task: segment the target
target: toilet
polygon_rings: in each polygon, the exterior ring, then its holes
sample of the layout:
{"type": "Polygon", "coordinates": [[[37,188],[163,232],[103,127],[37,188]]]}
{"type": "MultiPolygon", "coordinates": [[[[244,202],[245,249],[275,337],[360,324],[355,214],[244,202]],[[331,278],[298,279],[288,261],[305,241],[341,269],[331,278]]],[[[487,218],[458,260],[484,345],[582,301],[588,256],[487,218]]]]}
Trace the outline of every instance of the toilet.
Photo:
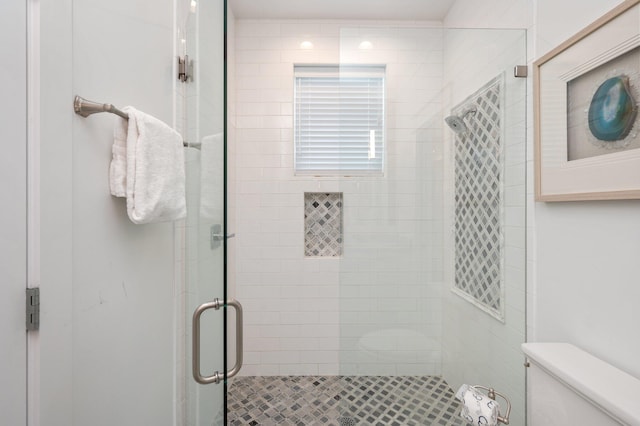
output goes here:
{"type": "Polygon", "coordinates": [[[521,346],[528,360],[528,386],[529,404],[528,408],[529,426],[565,426],[570,425],[593,426],[606,426],[623,425],[640,426],[640,380],[599,359],[575,346],[567,343],[526,343],[521,346]]]}

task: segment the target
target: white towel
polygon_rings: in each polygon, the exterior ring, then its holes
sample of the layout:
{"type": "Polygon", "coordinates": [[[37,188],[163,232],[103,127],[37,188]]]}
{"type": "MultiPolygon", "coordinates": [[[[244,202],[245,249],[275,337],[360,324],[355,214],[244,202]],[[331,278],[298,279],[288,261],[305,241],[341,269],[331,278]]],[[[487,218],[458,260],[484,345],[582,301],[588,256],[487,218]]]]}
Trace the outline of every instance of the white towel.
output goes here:
{"type": "Polygon", "coordinates": [[[119,119],[114,130],[114,144],[112,150],[113,157],[110,169],[110,186],[112,195],[120,197],[126,196],[127,212],[131,221],[138,224],[178,220],[186,217],[184,156],[182,138],[177,132],[161,121],[132,107],[125,107],[124,111],[129,115],[129,120],[119,119]],[[126,142],[123,134],[126,127],[126,142]],[[126,149],[126,157],[122,154],[126,149]]]}
{"type": "Polygon", "coordinates": [[[219,223],[221,223],[223,216],[223,177],[224,167],[223,136],[221,132],[203,137],[201,143],[201,152],[200,157],[201,161],[200,204],[200,214],[201,218],[219,223]]]}
{"type": "Polygon", "coordinates": [[[467,384],[463,384],[456,393],[456,398],[460,400],[463,404],[460,415],[463,418],[469,423],[475,425],[480,425],[495,426],[498,424],[499,404],[473,387],[467,384]]]}
{"type": "Polygon", "coordinates": [[[117,197],[126,197],[127,153],[127,143],[126,143],[128,127],[128,121],[120,118],[118,118],[114,126],[114,142],[112,148],[112,160],[110,166],[110,188],[111,194],[117,197]]]}

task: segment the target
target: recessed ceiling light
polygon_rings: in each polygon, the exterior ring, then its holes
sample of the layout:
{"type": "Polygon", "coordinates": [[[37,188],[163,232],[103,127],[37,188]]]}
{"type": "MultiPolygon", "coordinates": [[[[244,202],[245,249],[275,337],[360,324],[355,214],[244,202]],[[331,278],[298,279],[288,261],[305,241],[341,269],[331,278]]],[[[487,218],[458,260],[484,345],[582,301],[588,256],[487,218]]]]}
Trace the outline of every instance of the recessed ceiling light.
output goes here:
{"type": "Polygon", "coordinates": [[[303,49],[313,49],[313,43],[309,41],[304,41],[300,44],[300,48],[303,49]]]}
{"type": "Polygon", "coordinates": [[[362,41],[359,45],[359,49],[366,50],[372,49],[373,48],[373,44],[371,42],[364,40],[366,41],[362,41]]]}

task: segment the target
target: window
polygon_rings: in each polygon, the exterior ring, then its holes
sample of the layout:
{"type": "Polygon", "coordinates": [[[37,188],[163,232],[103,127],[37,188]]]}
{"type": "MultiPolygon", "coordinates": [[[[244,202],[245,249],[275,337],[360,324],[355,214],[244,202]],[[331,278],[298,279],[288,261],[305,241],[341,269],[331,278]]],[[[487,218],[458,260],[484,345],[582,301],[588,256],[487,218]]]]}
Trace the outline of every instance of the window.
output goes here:
{"type": "Polygon", "coordinates": [[[294,118],[295,174],[333,175],[357,175],[382,174],[384,161],[384,116],[385,66],[305,66],[295,66],[294,118]]]}

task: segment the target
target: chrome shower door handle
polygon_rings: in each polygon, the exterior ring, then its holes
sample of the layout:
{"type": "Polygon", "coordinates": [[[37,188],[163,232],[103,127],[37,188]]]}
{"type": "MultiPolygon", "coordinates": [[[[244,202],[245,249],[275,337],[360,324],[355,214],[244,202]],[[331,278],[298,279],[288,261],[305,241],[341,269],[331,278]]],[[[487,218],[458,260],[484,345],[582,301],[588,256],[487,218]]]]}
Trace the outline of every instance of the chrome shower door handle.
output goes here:
{"type": "Polygon", "coordinates": [[[227,306],[231,306],[235,309],[236,315],[236,361],[232,369],[227,372],[224,379],[229,379],[237,375],[241,368],[243,363],[243,311],[242,306],[237,300],[233,299],[228,299],[226,303],[227,306]]]}
{"type": "Polygon", "coordinates": [[[243,361],[243,315],[241,303],[233,299],[228,299],[225,304],[217,298],[212,301],[204,303],[197,307],[193,314],[192,327],[193,331],[192,342],[192,373],[196,382],[203,384],[218,383],[222,381],[233,377],[240,371],[243,361]],[[217,310],[223,306],[230,306],[234,308],[236,312],[236,362],[232,369],[225,373],[221,373],[217,371],[212,376],[203,376],[200,371],[200,316],[207,310],[212,308],[217,310]]]}

